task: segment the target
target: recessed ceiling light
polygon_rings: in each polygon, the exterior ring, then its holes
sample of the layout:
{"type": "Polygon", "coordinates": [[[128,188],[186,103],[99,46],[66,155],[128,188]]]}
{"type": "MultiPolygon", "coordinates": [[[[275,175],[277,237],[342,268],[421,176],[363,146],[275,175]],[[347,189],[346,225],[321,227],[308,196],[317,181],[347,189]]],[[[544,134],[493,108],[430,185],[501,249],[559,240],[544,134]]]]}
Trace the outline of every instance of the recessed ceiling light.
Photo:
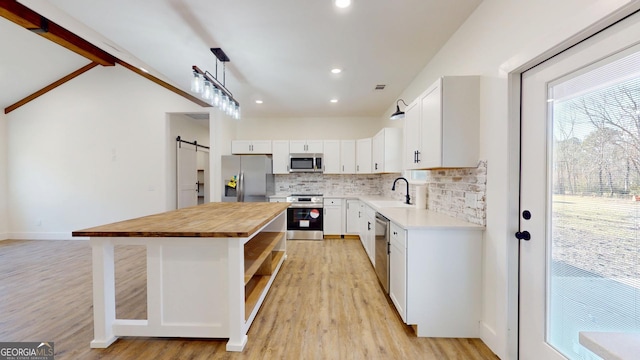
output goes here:
{"type": "Polygon", "coordinates": [[[255,103],[258,104],[263,104],[263,101],[261,100],[256,100],[255,103]]]}
{"type": "Polygon", "coordinates": [[[338,68],[334,68],[330,71],[334,74],[338,74],[342,72],[342,69],[338,68]]]}
{"type": "Polygon", "coordinates": [[[333,103],[337,103],[338,101],[338,99],[331,99],[330,102],[333,103]]]}
{"type": "Polygon", "coordinates": [[[350,6],[351,4],[351,0],[335,0],[335,6],[336,6],[340,8],[345,8],[350,6]]]}

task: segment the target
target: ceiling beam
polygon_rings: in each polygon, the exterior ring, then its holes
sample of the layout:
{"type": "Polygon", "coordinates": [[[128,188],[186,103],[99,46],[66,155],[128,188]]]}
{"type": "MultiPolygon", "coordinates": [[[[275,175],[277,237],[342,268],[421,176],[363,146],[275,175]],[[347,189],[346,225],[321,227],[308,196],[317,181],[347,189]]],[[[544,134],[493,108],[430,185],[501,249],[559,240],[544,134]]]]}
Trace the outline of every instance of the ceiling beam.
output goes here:
{"type": "Polygon", "coordinates": [[[98,65],[113,66],[117,63],[159,85],[203,107],[211,107],[212,105],[195,96],[176,87],[138,68],[111,55],[77,35],[69,31],[14,0],[0,0],[0,16],[5,18],[32,32],[42,36],[92,61],[90,64],[41,89],[4,109],[5,114],[12,111],[87,71],[98,65]]]}
{"type": "Polygon", "coordinates": [[[201,99],[170,84],[128,63],[118,59],[116,62],[126,68],[167,89],[203,107],[212,107],[212,105],[201,99]]]}
{"type": "Polygon", "coordinates": [[[55,23],[50,21],[44,17],[14,0],[0,0],[0,16],[50,40],[94,62],[104,66],[115,66],[116,58],[108,53],[55,23]]]}
{"type": "Polygon", "coordinates": [[[4,109],[4,113],[7,114],[12,111],[48,92],[61,85],[69,81],[87,71],[99,65],[98,63],[93,62],[89,64],[60,79],[49,85],[24,98],[13,104],[4,109]]]}

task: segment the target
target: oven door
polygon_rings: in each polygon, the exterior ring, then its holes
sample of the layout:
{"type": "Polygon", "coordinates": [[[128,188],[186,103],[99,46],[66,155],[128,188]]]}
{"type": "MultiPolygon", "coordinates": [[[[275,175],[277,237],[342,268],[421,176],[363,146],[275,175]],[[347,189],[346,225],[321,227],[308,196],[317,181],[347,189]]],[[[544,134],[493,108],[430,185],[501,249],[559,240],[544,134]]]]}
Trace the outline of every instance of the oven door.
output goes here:
{"type": "Polygon", "coordinates": [[[323,209],[320,207],[289,207],[287,210],[287,221],[288,239],[299,239],[303,240],[307,239],[312,240],[323,240],[323,209]]]}

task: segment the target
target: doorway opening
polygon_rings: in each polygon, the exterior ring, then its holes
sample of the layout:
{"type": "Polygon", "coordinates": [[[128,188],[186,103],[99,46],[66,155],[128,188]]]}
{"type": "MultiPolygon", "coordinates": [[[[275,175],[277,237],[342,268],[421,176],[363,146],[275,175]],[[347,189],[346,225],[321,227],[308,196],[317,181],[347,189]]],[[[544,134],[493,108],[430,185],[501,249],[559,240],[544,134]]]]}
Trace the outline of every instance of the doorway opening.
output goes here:
{"type": "Polygon", "coordinates": [[[169,162],[170,174],[174,174],[171,179],[170,192],[169,207],[175,209],[203,204],[210,202],[210,177],[209,154],[210,139],[209,132],[209,113],[174,113],[169,115],[169,144],[169,162]]]}

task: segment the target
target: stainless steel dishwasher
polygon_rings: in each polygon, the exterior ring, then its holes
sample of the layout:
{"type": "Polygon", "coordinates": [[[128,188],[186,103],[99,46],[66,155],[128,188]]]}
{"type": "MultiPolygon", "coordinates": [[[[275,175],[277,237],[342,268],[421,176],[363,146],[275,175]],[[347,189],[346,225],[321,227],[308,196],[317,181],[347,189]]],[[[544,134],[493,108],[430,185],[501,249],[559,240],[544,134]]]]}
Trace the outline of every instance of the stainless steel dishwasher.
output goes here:
{"type": "Polygon", "coordinates": [[[389,272],[390,222],[388,219],[379,213],[376,213],[375,232],[375,270],[379,280],[386,294],[388,294],[389,290],[389,272]]]}

